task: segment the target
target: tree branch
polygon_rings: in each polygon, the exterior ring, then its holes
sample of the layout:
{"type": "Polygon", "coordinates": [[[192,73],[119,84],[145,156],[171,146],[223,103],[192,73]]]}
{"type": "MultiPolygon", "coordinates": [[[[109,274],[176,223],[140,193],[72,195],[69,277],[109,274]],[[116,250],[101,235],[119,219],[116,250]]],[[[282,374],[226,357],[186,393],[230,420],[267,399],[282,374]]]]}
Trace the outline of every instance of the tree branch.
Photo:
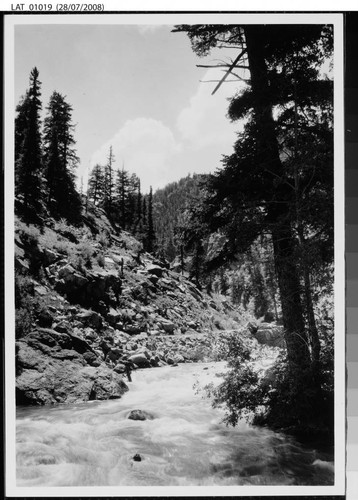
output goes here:
{"type": "Polygon", "coordinates": [[[227,68],[231,68],[233,69],[235,67],[239,69],[249,69],[249,66],[237,65],[236,66],[233,62],[232,64],[226,64],[208,65],[203,65],[197,64],[196,67],[203,68],[218,68],[222,67],[227,68]]]}
{"type": "Polygon", "coordinates": [[[246,53],[246,49],[245,49],[241,51],[241,52],[233,62],[221,80],[217,85],[213,91],[212,94],[213,96],[218,89],[219,89],[222,84],[226,79],[231,72],[236,66],[236,65],[244,54],[246,53]]]}

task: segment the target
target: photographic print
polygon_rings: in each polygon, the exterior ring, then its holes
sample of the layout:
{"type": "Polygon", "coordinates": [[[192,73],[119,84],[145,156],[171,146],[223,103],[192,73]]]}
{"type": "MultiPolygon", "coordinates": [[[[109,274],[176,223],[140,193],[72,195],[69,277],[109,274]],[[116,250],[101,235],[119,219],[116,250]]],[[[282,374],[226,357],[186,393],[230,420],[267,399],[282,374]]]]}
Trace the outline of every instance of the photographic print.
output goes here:
{"type": "Polygon", "coordinates": [[[344,360],[343,35],[342,15],[167,14],[9,16],[5,19],[7,308],[6,363],[8,493],[27,496],[235,495],[344,494],[344,360]]]}

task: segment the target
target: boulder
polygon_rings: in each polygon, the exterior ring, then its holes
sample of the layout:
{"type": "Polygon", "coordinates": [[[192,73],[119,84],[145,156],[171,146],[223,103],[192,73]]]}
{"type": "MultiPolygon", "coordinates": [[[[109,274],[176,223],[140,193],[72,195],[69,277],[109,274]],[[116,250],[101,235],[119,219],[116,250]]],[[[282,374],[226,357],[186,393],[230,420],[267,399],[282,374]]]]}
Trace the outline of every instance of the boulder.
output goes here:
{"type": "Polygon", "coordinates": [[[161,325],[163,329],[165,332],[170,334],[174,333],[175,326],[173,322],[166,320],[161,320],[161,325]]]}
{"type": "Polygon", "coordinates": [[[184,357],[180,354],[175,354],[173,358],[174,363],[184,363],[185,361],[184,357]]]}
{"type": "Polygon", "coordinates": [[[163,276],[164,272],[166,272],[166,271],[163,267],[156,265],[153,264],[148,266],[147,265],[146,270],[147,274],[157,276],[158,278],[163,276]]]}
{"type": "Polygon", "coordinates": [[[150,361],[144,353],[136,353],[138,354],[131,355],[129,358],[130,362],[131,361],[140,368],[146,368],[151,367],[150,361]]]}
{"type": "Polygon", "coordinates": [[[76,316],[79,321],[86,326],[92,327],[92,328],[96,329],[100,329],[102,326],[102,320],[103,322],[101,315],[95,312],[95,311],[88,310],[77,314],[77,316],[76,316]]]}
{"type": "Polygon", "coordinates": [[[69,325],[68,324],[64,322],[60,322],[54,326],[54,330],[60,333],[68,333],[69,329],[69,325]]]}
{"type": "Polygon", "coordinates": [[[38,324],[41,327],[49,328],[52,326],[53,320],[53,316],[50,312],[49,309],[44,309],[42,310],[41,310],[37,318],[38,324]]]}
{"type": "Polygon", "coordinates": [[[150,413],[143,410],[137,409],[135,410],[131,410],[127,417],[128,419],[133,420],[138,420],[142,421],[147,420],[153,420],[155,417],[151,414],[150,413]]]}
{"type": "Polygon", "coordinates": [[[35,348],[41,348],[41,344],[47,346],[51,348],[57,345],[62,348],[71,348],[71,340],[69,335],[65,333],[61,333],[49,328],[38,328],[35,330],[30,332],[23,340],[35,348]]]}
{"type": "Polygon", "coordinates": [[[156,286],[159,280],[159,277],[153,274],[154,275],[149,275],[148,280],[149,278],[149,280],[152,284],[152,285],[156,286]]]}
{"type": "MultiPolygon", "coordinates": [[[[119,399],[124,393],[128,391],[128,387],[125,383],[120,375],[112,370],[105,368],[102,365],[98,368],[87,367],[87,370],[89,369],[96,370],[93,375],[95,381],[91,388],[91,392],[89,396],[89,400],[96,400],[119,399]]],[[[86,368],[81,371],[84,372],[86,368]]]]}
{"type": "Polygon", "coordinates": [[[123,350],[118,348],[112,348],[107,352],[106,357],[106,362],[107,360],[112,362],[115,363],[123,356],[123,350]]]}
{"type": "Polygon", "coordinates": [[[47,248],[43,248],[42,253],[43,253],[44,265],[46,267],[47,267],[52,264],[59,260],[60,257],[59,254],[58,254],[52,250],[47,248]]]}
{"type": "Polygon", "coordinates": [[[74,333],[70,333],[69,335],[71,342],[72,348],[81,354],[85,353],[86,352],[93,352],[93,350],[89,343],[85,340],[78,336],[73,334],[74,333]]]}
{"type": "Polygon", "coordinates": [[[149,361],[150,361],[151,366],[154,367],[158,367],[160,360],[158,356],[152,356],[149,361]]]}
{"type": "Polygon", "coordinates": [[[98,358],[96,354],[90,351],[86,351],[83,355],[84,360],[90,365],[93,366],[100,366],[101,363],[98,358]]]}
{"type": "MultiPolygon", "coordinates": [[[[120,397],[128,388],[119,375],[103,365],[97,367],[89,366],[82,355],[72,349],[61,349],[57,343],[50,348],[42,343],[49,350],[45,352],[40,349],[40,342],[30,345],[28,336],[16,344],[17,351],[16,362],[17,373],[16,388],[16,404],[38,404],[69,403],[94,399],[107,399],[120,397]]],[[[48,332],[48,338],[52,335],[48,332]]]]}
{"type": "Polygon", "coordinates": [[[274,347],[285,347],[284,334],[283,327],[279,325],[272,323],[262,323],[259,327],[256,332],[252,332],[254,336],[260,344],[268,345],[274,347]]]}
{"type": "Polygon", "coordinates": [[[115,326],[121,319],[122,317],[120,312],[112,308],[111,308],[107,314],[106,317],[107,321],[111,324],[115,326]]]}
{"type": "Polygon", "coordinates": [[[113,369],[115,372],[121,374],[126,373],[126,368],[124,364],[122,363],[117,363],[115,367],[113,369]]]}
{"type": "Polygon", "coordinates": [[[137,335],[141,333],[142,331],[142,326],[136,323],[132,323],[134,324],[127,325],[123,327],[124,331],[129,334],[132,335],[137,335]]]}

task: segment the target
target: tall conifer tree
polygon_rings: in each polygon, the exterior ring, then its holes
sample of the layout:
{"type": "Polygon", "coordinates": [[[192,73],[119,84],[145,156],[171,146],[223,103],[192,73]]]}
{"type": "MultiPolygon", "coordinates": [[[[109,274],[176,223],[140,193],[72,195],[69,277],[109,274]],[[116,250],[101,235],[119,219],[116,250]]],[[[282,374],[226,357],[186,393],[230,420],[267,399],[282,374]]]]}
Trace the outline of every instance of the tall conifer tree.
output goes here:
{"type": "Polygon", "coordinates": [[[45,212],[44,200],[45,196],[45,185],[43,173],[42,150],[42,142],[40,128],[41,123],[40,118],[40,113],[42,106],[40,98],[41,94],[40,88],[39,73],[35,66],[30,73],[30,87],[25,96],[17,107],[17,116],[15,122],[15,157],[16,207],[16,211],[28,221],[33,222],[37,222],[41,221],[41,217],[45,212]]]}
{"type": "Polygon", "coordinates": [[[145,248],[147,252],[152,252],[154,251],[155,239],[155,234],[153,220],[153,198],[152,187],[150,187],[150,191],[148,196],[147,215],[147,228],[145,240],[146,242],[145,248]]]}
{"type": "Polygon", "coordinates": [[[97,163],[92,169],[88,183],[88,195],[89,199],[93,201],[94,204],[98,204],[103,199],[104,191],[104,176],[103,167],[97,163]]]}
{"type": "Polygon", "coordinates": [[[81,200],[75,186],[75,169],[79,163],[79,159],[74,148],[75,142],[73,134],[74,127],[72,123],[72,108],[61,94],[55,91],[51,96],[47,109],[48,113],[45,119],[44,126],[45,159],[46,169],[46,175],[48,186],[48,201],[50,212],[54,217],[59,218],[63,217],[70,221],[76,222],[79,219],[81,210],[81,200]]]}
{"type": "Polygon", "coordinates": [[[104,168],[103,198],[103,207],[109,217],[113,217],[114,199],[115,180],[114,171],[114,165],[115,159],[112,146],[110,146],[106,164],[104,168]]]}

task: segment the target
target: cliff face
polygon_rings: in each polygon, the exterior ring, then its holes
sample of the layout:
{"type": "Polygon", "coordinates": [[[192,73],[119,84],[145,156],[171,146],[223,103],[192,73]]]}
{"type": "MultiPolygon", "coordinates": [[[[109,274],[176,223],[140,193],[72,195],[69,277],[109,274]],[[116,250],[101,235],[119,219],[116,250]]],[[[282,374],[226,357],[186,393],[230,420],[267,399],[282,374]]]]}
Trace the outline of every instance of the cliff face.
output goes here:
{"type": "Polygon", "coordinates": [[[239,327],[234,314],[226,303],[214,300],[199,290],[183,276],[171,270],[167,262],[158,261],[151,255],[142,252],[141,245],[132,236],[113,227],[101,209],[91,206],[83,216],[83,225],[77,228],[50,219],[42,230],[16,222],[15,237],[16,298],[16,340],[17,404],[41,404],[119,398],[128,388],[122,377],[129,359],[135,367],[143,368],[210,359],[211,347],[206,334],[212,331],[239,327]]]}

